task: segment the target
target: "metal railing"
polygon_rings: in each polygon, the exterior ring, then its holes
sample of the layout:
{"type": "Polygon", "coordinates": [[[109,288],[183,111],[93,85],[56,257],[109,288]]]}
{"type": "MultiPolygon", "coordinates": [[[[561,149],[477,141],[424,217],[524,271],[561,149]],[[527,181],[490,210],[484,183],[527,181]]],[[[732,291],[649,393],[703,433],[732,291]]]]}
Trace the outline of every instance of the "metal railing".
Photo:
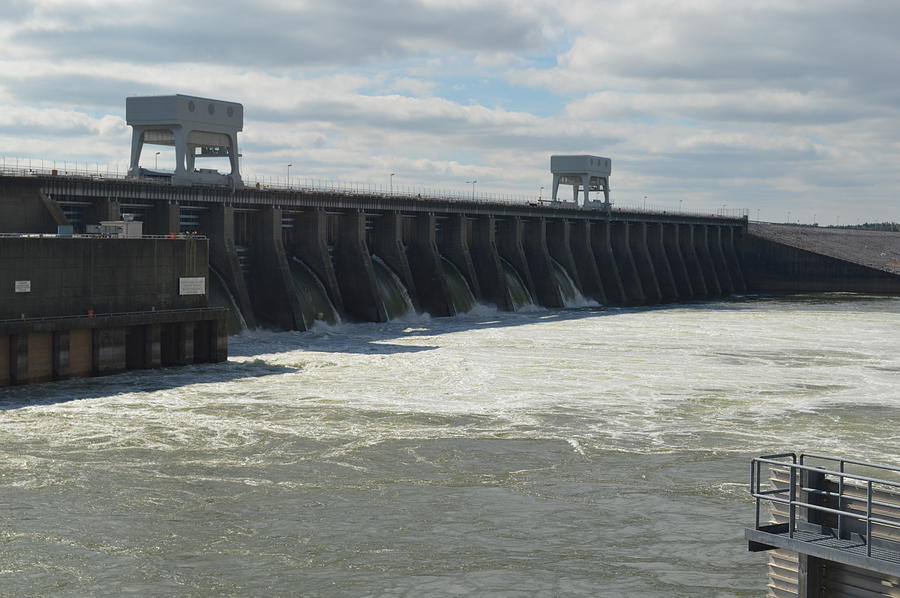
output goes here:
{"type": "Polygon", "coordinates": [[[96,313],[92,310],[88,310],[83,314],[75,314],[50,316],[25,317],[25,313],[19,318],[10,318],[0,319],[0,324],[22,323],[23,322],[30,323],[47,321],[68,320],[85,319],[83,318],[98,319],[112,317],[169,314],[195,312],[222,312],[227,310],[227,308],[206,306],[208,307],[163,309],[157,310],[156,309],[139,311],[110,312],[96,313]]]}
{"type": "Polygon", "coordinates": [[[900,501],[894,502],[879,501],[874,499],[874,489],[876,485],[888,489],[893,493],[900,493],[900,482],[847,472],[846,465],[854,465],[884,471],[900,473],[900,468],[892,466],[816,454],[802,454],[799,459],[793,452],[754,458],[751,463],[750,492],[756,503],[756,529],[760,530],[760,507],[763,500],[788,506],[788,536],[793,538],[797,529],[797,508],[835,515],[837,519],[837,529],[839,536],[845,527],[845,520],[851,519],[865,523],[866,556],[872,557],[872,525],[879,525],[900,529],[900,517],[873,516],[873,507],[900,509],[900,501]],[[762,465],[789,469],[789,481],[787,488],[762,489],[762,465]],[[856,490],[865,489],[865,514],[844,507],[849,502],[862,500],[859,496],[848,494],[848,480],[852,481],[849,487],[856,490]],[[808,482],[811,473],[836,481],[838,488],[837,492],[830,491],[824,484],[820,487],[814,487],[808,482]],[[816,459],[838,464],[837,470],[805,464],[806,459],[816,459]],[[808,501],[811,495],[835,500],[836,508],[808,501]]]}
{"type": "MultiPolygon", "coordinates": [[[[444,189],[429,186],[362,182],[351,182],[305,177],[242,176],[244,190],[277,191],[346,195],[366,195],[388,198],[417,199],[460,202],[493,203],[550,207],[561,209],[580,209],[573,201],[553,201],[541,195],[537,196],[496,192],[474,192],[470,190],[444,189]]],[[[123,180],[129,178],[126,170],[120,170],[120,164],[109,164],[9,157],[0,156],[0,175],[17,176],[55,176],[96,180],[123,180]]],[[[720,208],[710,211],[677,209],[643,204],[638,205],[614,204],[617,211],[662,215],[676,215],[706,217],[717,217],[730,219],[747,217],[750,210],[720,208]]],[[[140,183],[163,186],[172,186],[168,177],[142,177],[140,183]]]]}
{"type": "Polygon", "coordinates": [[[202,234],[186,233],[171,233],[163,235],[145,235],[128,237],[124,235],[105,234],[99,233],[94,234],[82,233],[63,234],[55,233],[0,233],[0,238],[47,238],[58,239],[62,238],[97,239],[157,239],[161,240],[186,239],[207,240],[206,236],[202,234]]]}

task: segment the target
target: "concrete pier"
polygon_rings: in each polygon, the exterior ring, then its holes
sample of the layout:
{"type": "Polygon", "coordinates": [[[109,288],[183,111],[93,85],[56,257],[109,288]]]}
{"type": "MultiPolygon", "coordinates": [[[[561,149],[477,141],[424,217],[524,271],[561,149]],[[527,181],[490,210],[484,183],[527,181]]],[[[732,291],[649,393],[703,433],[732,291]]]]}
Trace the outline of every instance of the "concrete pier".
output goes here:
{"type": "Polygon", "coordinates": [[[380,257],[400,279],[406,288],[413,304],[414,309],[421,310],[418,292],[403,239],[403,230],[404,218],[400,212],[388,212],[374,218],[374,244],[372,248],[374,254],[380,257]]]}
{"type": "Polygon", "coordinates": [[[679,299],[688,300],[698,295],[693,288],[691,275],[682,248],[680,237],[681,226],[677,224],[662,224],[663,242],[670,264],[679,299]]]}
{"type": "Polygon", "coordinates": [[[248,327],[254,328],[258,326],[247,282],[240,264],[235,241],[235,215],[234,208],[229,205],[220,204],[210,206],[204,222],[204,232],[209,236],[209,262],[211,267],[215,269],[225,282],[236,300],[248,327]]]}
{"type": "MultiPolygon", "coordinates": [[[[562,232],[556,233],[556,228],[552,222],[550,223],[552,240],[563,234],[569,235],[570,254],[574,268],[578,274],[578,283],[583,295],[596,301],[602,305],[610,304],[599,269],[599,262],[595,256],[592,246],[591,222],[587,221],[575,220],[577,221],[566,221],[562,232]]],[[[551,250],[560,243],[551,241],[551,250]]],[[[564,252],[564,249],[557,249],[557,254],[564,252]]],[[[563,266],[568,267],[564,261],[563,266]]]]}
{"type": "Polygon", "coordinates": [[[463,214],[451,214],[442,223],[442,232],[439,244],[439,250],[444,257],[451,261],[464,277],[476,300],[491,302],[483,293],[476,273],[471,250],[470,233],[471,221],[463,214]]]}
{"type": "Polygon", "coordinates": [[[609,219],[589,224],[592,245],[602,283],[610,305],[622,306],[628,304],[628,299],[620,272],[619,263],[612,247],[612,228],[609,219]]]}
{"type": "Polygon", "coordinates": [[[648,236],[648,223],[635,223],[630,225],[629,239],[645,298],[646,303],[653,304],[662,303],[664,298],[660,286],[655,263],[650,251],[650,242],[648,236]]]}
{"type": "Polygon", "coordinates": [[[652,224],[644,224],[646,237],[651,261],[656,275],[662,302],[673,302],[678,300],[681,296],[675,281],[668,250],[664,235],[664,225],[654,223],[652,224]]]}
{"type": "Polygon", "coordinates": [[[252,257],[250,279],[252,289],[251,296],[254,312],[259,315],[260,320],[271,327],[292,330],[307,330],[313,323],[304,321],[303,311],[288,262],[282,235],[282,213],[280,209],[272,206],[264,206],[257,214],[257,229],[252,250],[252,257]]]}
{"type": "Polygon", "coordinates": [[[610,229],[613,253],[621,278],[624,294],[624,301],[626,305],[641,305],[647,302],[638,268],[632,249],[630,229],[632,225],[629,221],[612,223],[610,229]]]}
{"type": "Polygon", "coordinates": [[[700,259],[694,237],[694,227],[690,224],[678,226],[678,234],[681,245],[682,254],[689,274],[694,298],[701,298],[710,297],[710,292],[706,282],[707,278],[704,271],[704,267],[700,259]]]}
{"type": "Polygon", "coordinates": [[[421,307],[433,316],[450,316],[457,314],[452,300],[437,245],[436,236],[436,222],[434,213],[422,213],[415,217],[412,224],[410,244],[407,252],[421,307]]]}
{"type": "Polygon", "coordinates": [[[561,308],[565,305],[555,273],[548,245],[546,220],[542,218],[525,220],[522,224],[523,237],[522,244],[530,277],[535,290],[535,299],[539,305],[551,308],[561,308]]]}
{"type": "Polygon", "coordinates": [[[495,305],[502,310],[510,311],[514,309],[496,242],[496,219],[490,215],[477,218],[472,222],[472,239],[471,252],[473,259],[473,265],[478,279],[481,292],[481,300],[495,305]]]}
{"type": "Polygon", "coordinates": [[[377,291],[377,283],[371,256],[366,242],[365,215],[362,210],[351,210],[341,215],[339,223],[339,236],[334,249],[334,260],[337,278],[347,314],[354,319],[363,321],[380,322],[387,321],[388,317],[385,307],[377,291]]]}
{"type": "Polygon", "coordinates": [[[524,223],[520,217],[509,217],[496,221],[497,227],[497,234],[496,238],[497,246],[500,256],[508,262],[518,274],[528,292],[535,301],[540,301],[525,253],[523,244],[524,230],[524,223]]]}
{"type": "Polygon", "coordinates": [[[747,285],[743,273],[743,268],[741,264],[741,260],[738,254],[736,237],[739,233],[733,228],[726,228],[720,231],[720,236],[726,259],[728,269],[732,277],[735,292],[739,293],[743,293],[747,292],[747,285]]]}
{"type": "Polygon", "coordinates": [[[316,276],[323,285],[338,315],[343,319],[347,316],[334,265],[329,248],[327,218],[326,211],[321,208],[311,208],[305,211],[293,213],[295,229],[293,235],[288,242],[288,250],[305,264],[316,276]]]}
{"type": "Polygon", "coordinates": [[[736,289],[732,281],[727,261],[724,252],[720,227],[707,227],[706,226],[707,244],[710,251],[722,294],[727,295],[734,293],[736,289]]]}

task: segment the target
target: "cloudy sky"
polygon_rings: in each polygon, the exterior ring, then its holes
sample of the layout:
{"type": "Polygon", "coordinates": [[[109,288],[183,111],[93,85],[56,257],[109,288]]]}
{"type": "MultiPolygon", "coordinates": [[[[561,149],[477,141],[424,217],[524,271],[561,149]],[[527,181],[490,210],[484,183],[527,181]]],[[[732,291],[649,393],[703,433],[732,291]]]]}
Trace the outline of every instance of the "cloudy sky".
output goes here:
{"type": "Polygon", "coordinates": [[[900,67],[900,3],[893,0],[720,0],[343,0],[171,1],[163,0],[0,0],[0,155],[8,165],[15,157],[126,166],[131,133],[124,121],[125,96],[182,93],[242,102],[246,121],[241,140],[245,176],[284,178],[288,162],[294,177],[386,184],[393,171],[395,183],[465,190],[467,180],[478,179],[478,190],[538,196],[540,186],[550,187],[549,156],[553,153],[590,153],[613,158],[613,201],[621,205],[640,205],[701,210],[744,208],[765,220],[834,223],[900,219],[900,67]]]}

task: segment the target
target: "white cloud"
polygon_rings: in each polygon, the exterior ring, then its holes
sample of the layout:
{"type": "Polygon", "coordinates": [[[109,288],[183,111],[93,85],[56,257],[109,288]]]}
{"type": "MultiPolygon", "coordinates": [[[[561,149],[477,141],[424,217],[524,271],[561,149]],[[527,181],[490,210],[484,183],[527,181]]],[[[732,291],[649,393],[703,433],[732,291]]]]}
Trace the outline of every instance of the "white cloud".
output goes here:
{"type": "Polygon", "coordinates": [[[430,96],[437,85],[435,81],[428,81],[411,77],[398,77],[391,82],[385,89],[385,91],[392,92],[407,92],[415,96],[430,96]]]}
{"type": "Polygon", "coordinates": [[[814,3],[787,0],[740,3],[708,0],[494,0],[383,0],[367,3],[333,3],[266,0],[250,11],[236,1],[182,3],[142,0],[36,0],[26,3],[0,1],[0,153],[125,162],[129,135],[123,121],[124,95],[187,93],[240,101],[245,104],[244,167],[264,176],[280,176],[288,162],[299,175],[379,181],[392,171],[405,183],[461,187],[474,176],[484,190],[534,193],[548,181],[548,155],[557,152],[592,152],[613,157],[613,198],[626,204],[647,195],[659,203],[690,200],[692,207],[792,205],[794,213],[822,214],[821,205],[839,206],[843,197],[854,196],[853,208],[868,217],[900,220],[894,189],[898,186],[900,88],[893,61],[900,47],[893,25],[900,20],[900,4],[830,0],[814,3]]]}

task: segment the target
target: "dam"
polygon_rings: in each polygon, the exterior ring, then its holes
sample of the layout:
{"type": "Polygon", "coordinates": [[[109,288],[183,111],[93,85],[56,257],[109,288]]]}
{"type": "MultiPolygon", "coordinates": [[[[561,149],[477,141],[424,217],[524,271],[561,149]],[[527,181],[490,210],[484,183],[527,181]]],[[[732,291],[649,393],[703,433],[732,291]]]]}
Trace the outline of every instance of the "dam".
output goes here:
{"type": "Polygon", "coordinates": [[[483,302],[511,312],[528,305],[559,309],[582,299],[608,306],[640,306],[710,299],[745,293],[842,291],[900,295],[896,233],[865,234],[753,223],[746,218],[662,212],[580,209],[571,203],[528,204],[392,195],[359,191],[253,187],[234,189],[212,186],[176,186],[163,181],[74,176],[32,171],[0,175],[0,220],[4,233],[51,233],[66,225],[79,232],[89,223],[126,218],[142,222],[144,233],[157,236],[190,235],[208,238],[210,303],[230,310],[228,328],[231,334],[248,327],[307,331],[318,321],[383,322],[409,311],[426,312],[435,317],[452,316],[483,302]]]}
{"type": "Polygon", "coordinates": [[[32,233],[51,232],[61,225],[79,227],[92,221],[132,218],[141,222],[148,235],[197,234],[209,238],[210,291],[236,313],[231,325],[306,331],[318,320],[383,322],[410,309],[440,317],[465,312],[476,302],[495,305],[502,310],[514,310],[530,304],[551,308],[565,307],[577,294],[603,305],[646,305],[720,297],[748,291],[739,252],[748,226],[745,218],[576,209],[570,204],[530,205],[323,191],[185,186],[142,180],[95,179],[38,174],[29,176],[7,176],[0,179],[0,192],[7,207],[3,228],[32,233]]]}
{"type": "MultiPolygon", "coordinates": [[[[95,329],[96,304],[116,306],[108,315],[142,312],[141,329],[133,328],[130,357],[123,329],[79,347],[98,356],[79,372],[108,373],[129,367],[225,360],[228,336],[245,329],[310,330],[319,322],[385,322],[411,312],[443,317],[467,313],[478,303],[511,313],[532,306],[554,309],[583,305],[644,306],[711,300],[744,293],[840,291],[900,295],[900,254],[895,236],[868,237],[750,223],[744,210],[739,216],[614,208],[610,200],[611,159],[587,155],[551,156],[552,201],[514,202],[476,200],[452,196],[377,192],[368,188],[276,187],[241,180],[237,135],[243,126],[243,107],[236,103],[180,95],[127,98],[127,121],[134,129],[128,177],[66,172],[51,168],[3,168],[0,174],[0,235],[10,235],[0,268],[1,334],[4,354],[23,356],[0,372],[0,384],[67,378],[68,341],[62,336],[32,361],[58,364],[28,375],[26,343],[38,318],[81,317],[85,328],[95,329]],[[144,144],[175,146],[176,170],[167,173],[140,167],[144,144]],[[90,236],[104,226],[136,227],[144,240],[117,244],[90,236]],[[73,261],[57,276],[46,275],[67,248],[91,245],[90,260],[73,261]],[[200,165],[204,158],[226,158],[232,170],[226,175],[200,165]],[[22,249],[37,237],[58,236],[41,244],[43,261],[22,249]],[[572,185],[574,202],[557,200],[559,185],[572,185]],[[31,279],[37,277],[55,281],[32,295],[31,279]],[[170,314],[163,342],[158,324],[163,310],[170,314]],[[188,318],[179,309],[201,310],[188,318]],[[69,286],[52,286],[65,277],[69,286]]],[[[39,334],[56,334],[51,325],[42,322],[39,334]]]]}

